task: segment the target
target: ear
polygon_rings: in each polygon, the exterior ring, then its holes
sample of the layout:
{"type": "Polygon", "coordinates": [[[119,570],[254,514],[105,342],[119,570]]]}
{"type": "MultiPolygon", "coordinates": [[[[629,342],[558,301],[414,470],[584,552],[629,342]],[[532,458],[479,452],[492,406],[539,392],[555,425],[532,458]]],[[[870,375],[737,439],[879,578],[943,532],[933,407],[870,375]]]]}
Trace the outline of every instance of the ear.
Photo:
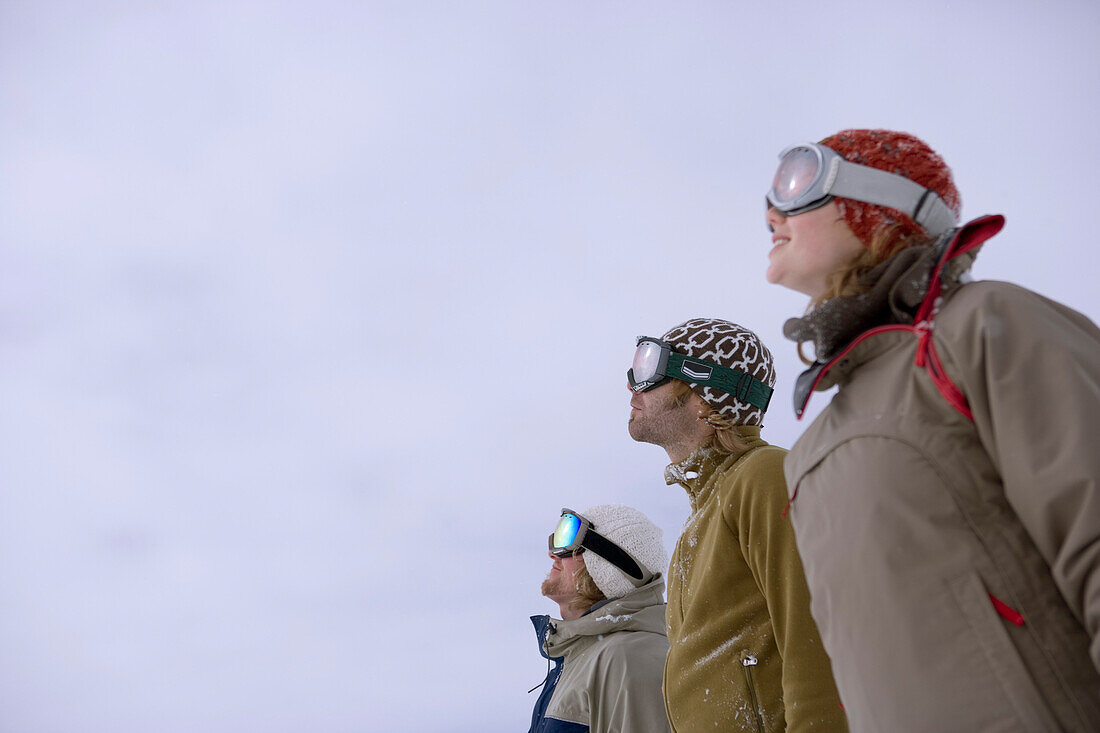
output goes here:
{"type": "Polygon", "coordinates": [[[688,400],[687,404],[700,421],[705,421],[712,410],[711,406],[696,393],[692,391],[688,400]]]}

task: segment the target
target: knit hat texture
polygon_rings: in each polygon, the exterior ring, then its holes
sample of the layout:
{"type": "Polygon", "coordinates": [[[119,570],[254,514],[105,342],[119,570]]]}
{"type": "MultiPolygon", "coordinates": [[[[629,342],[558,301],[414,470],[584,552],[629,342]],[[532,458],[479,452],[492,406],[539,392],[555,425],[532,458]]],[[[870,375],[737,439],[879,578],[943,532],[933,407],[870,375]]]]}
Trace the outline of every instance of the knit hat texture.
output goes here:
{"type": "MultiPolygon", "coordinates": [[[[592,507],[579,513],[591,522],[596,531],[622,548],[652,573],[665,573],[669,561],[663,542],[663,531],[638,510],[625,505],[605,504],[592,507]]],[[[602,593],[610,600],[625,595],[635,587],[623,572],[594,552],[588,551],[583,556],[587,570],[602,593]]]]}
{"type": "MultiPolygon", "coordinates": [[[[662,339],[672,345],[673,350],[687,356],[706,360],[747,373],[770,387],[774,387],[776,376],[772,354],[755,333],[729,321],[709,318],[694,318],[665,332],[662,339]]],[[[690,388],[719,413],[730,418],[736,425],[761,425],[764,413],[758,407],[739,401],[726,392],[716,388],[689,383],[690,388]]]]}
{"type": "MultiPolygon", "coordinates": [[[[822,140],[821,144],[837,152],[847,161],[901,175],[937,193],[958,220],[961,212],[961,197],[954,184],[951,171],[943,159],[919,138],[904,132],[876,129],[853,129],[841,131],[822,140]]],[[[902,236],[911,236],[924,231],[909,216],[895,209],[839,197],[836,200],[840,212],[851,230],[865,247],[869,247],[875,233],[885,227],[896,226],[902,236]]]]}

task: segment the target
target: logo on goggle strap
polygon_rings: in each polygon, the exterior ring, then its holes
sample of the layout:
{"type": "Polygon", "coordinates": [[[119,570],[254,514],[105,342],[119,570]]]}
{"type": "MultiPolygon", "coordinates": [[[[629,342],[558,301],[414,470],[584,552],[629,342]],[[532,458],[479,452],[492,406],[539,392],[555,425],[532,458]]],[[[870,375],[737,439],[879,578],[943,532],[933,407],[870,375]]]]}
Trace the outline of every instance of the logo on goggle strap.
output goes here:
{"type": "Polygon", "coordinates": [[[681,367],[682,374],[697,380],[705,380],[711,377],[713,370],[710,366],[702,364],[698,364],[685,361],[681,367]]]}

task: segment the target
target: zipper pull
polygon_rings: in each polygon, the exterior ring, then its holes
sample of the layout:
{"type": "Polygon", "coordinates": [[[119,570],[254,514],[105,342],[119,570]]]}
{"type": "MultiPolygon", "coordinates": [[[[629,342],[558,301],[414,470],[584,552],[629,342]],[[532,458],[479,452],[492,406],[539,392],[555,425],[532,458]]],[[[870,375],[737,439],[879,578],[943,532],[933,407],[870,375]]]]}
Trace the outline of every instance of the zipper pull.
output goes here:
{"type": "Polygon", "coordinates": [[[758,664],[757,658],[746,650],[741,653],[742,664],[744,667],[755,666],[758,664]]]}

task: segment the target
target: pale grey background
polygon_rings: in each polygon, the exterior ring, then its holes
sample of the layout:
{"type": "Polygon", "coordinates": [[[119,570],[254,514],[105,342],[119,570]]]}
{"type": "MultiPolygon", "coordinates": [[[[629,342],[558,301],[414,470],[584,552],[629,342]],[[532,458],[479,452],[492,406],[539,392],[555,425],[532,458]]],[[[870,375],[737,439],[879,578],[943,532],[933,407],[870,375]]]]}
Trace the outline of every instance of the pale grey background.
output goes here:
{"type": "Polygon", "coordinates": [[[788,446],[801,431],[788,406],[798,363],[779,326],[805,299],[763,282],[768,242],[762,201],[780,147],[852,126],[890,126],[921,134],[953,165],[968,217],[1002,211],[1009,225],[980,255],[976,275],[1017,281],[1100,318],[1097,273],[1099,10],[1095,2],[484,3],[20,2],[0,1],[0,731],[524,731],[544,669],[526,616],[553,610],[536,590],[548,566],[543,544],[560,507],[618,501],[641,507],[674,537],[688,510],[685,496],[662,483],[663,451],[628,439],[625,375],[636,334],[657,334],[692,315],[722,316],[756,329],[777,354],[781,377],[764,436],[788,446]]]}

